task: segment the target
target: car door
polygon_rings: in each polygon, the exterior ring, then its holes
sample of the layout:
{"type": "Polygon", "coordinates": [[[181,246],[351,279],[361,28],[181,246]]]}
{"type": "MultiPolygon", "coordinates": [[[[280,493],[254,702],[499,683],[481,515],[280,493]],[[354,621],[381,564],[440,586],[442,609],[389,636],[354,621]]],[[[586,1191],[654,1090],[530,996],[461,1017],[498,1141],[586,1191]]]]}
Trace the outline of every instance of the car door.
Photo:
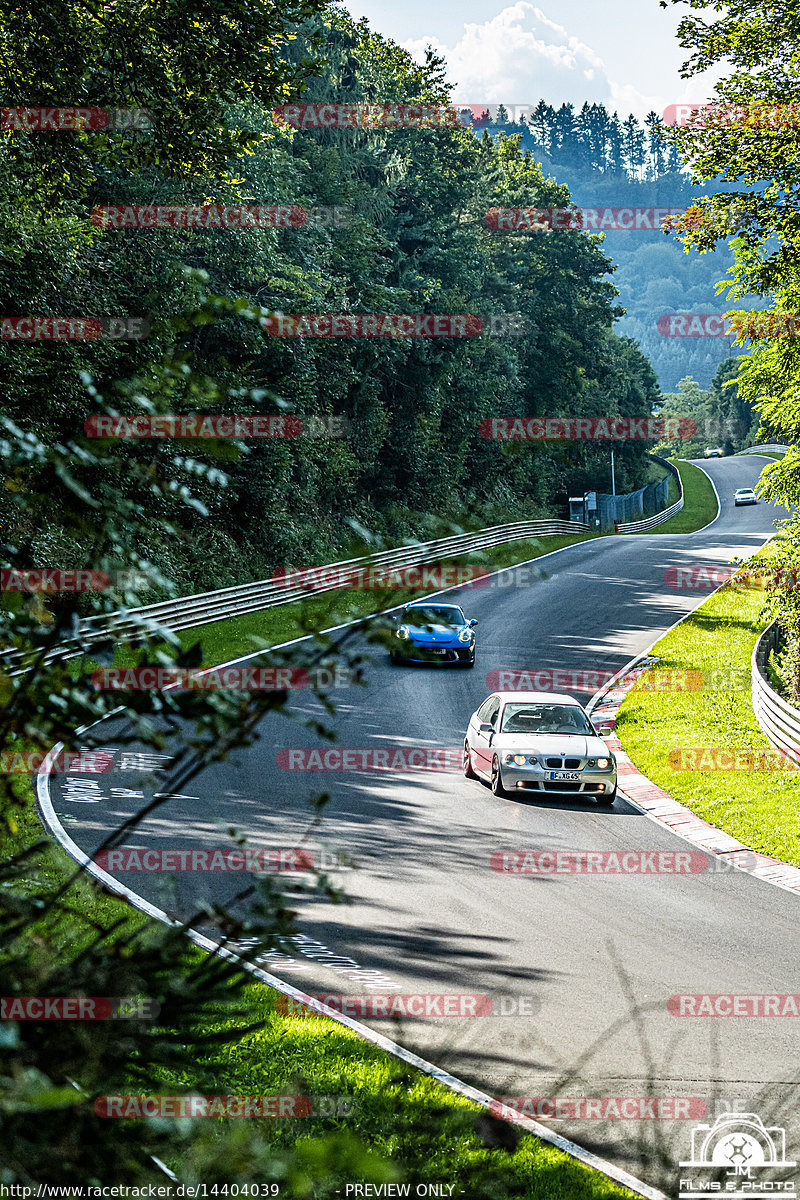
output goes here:
{"type": "Polygon", "coordinates": [[[491,735],[480,730],[480,723],[488,723],[495,727],[501,703],[500,697],[490,697],[478,710],[476,726],[473,737],[474,759],[473,764],[476,771],[486,774],[490,774],[492,753],[491,746],[491,735]]]}

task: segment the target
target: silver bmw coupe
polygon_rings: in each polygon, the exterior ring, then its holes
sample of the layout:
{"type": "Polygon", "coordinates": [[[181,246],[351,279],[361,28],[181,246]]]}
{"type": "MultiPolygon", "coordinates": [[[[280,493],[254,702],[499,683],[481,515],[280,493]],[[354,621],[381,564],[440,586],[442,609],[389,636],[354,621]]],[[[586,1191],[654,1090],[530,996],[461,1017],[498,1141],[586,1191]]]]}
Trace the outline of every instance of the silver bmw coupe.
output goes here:
{"type": "Polygon", "coordinates": [[[537,793],[542,799],[558,795],[595,799],[599,805],[610,807],[616,798],[617,776],[615,759],[579,702],[567,694],[520,692],[492,693],[479,707],[470,719],[464,742],[463,769],[468,778],[480,778],[490,783],[493,794],[507,797],[524,791],[537,793]]]}

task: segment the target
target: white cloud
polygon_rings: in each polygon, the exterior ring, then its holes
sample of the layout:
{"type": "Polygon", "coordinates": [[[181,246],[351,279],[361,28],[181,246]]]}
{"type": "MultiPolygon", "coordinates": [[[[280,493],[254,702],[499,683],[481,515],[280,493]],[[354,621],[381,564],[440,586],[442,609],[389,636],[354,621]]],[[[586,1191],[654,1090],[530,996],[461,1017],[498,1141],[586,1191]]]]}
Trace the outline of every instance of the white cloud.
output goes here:
{"type": "Polygon", "coordinates": [[[570,101],[580,107],[584,101],[604,103],[610,111],[618,110],[622,118],[632,111],[642,118],[652,110],[659,112],[676,99],[642,94],[630,85],[621,85],[609,79],[604,61],[593,49],[551,19],[527,0],[519,0],[483,24],[466,24],[461,38],[451,47],[432,37],[409,39],[402,44],[418,61],[424,61],[424,46],[431,45],[447,60],[449,80],[456,86],[452,97],[456,103],[503,103],[507,105],[536,103],[540,98],[556,106],[570,101]]]}

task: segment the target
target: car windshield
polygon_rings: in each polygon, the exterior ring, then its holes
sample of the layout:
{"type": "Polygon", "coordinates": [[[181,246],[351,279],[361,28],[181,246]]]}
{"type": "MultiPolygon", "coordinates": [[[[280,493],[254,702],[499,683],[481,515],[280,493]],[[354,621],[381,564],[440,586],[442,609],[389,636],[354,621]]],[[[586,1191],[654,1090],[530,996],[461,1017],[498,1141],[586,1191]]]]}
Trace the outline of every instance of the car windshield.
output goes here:
{"type": "Polygon", "coordinates": [[[502,720],[501,732],[544,734],[549,733],[594,735],[594,731],[589,721],[581,709],[575,705],[517,703],[511,702],[505,705],[502,720]]]}
{"type": "Polygon", "coordinates": [[[456,626],[464,623],[463,613],[458,609],[451,607],[427,606],[419,606],[406,610],[403,615],[403,621],[418,626],[437,624],[456,626]]]}

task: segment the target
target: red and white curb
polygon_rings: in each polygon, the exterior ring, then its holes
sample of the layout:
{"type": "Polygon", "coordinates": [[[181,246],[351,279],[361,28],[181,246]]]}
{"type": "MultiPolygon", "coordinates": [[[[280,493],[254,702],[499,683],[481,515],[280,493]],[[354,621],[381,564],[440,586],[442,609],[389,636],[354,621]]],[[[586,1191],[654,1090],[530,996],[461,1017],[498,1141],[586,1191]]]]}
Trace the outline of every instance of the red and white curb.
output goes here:
{"type": "MultiPolygon", "coordinates": [[[[727,861],[737,868],[788,891],[800,894],[800,869],[767,855],[754,851],[745,844],[702,819],[649,779],[639,770],[622,748],[619,737],[615,735],[604,740],[616,756],[620,789],[626,799],[638,810],[669,827],[671,831],[694,845],[727,861]]],[[[590,707],[593,721],[599,727],[614,729],[618,711],[625,697],[640,677],[659,660],[652,655],[640,659],[607,685],[593,700],[590,707]]]]}

